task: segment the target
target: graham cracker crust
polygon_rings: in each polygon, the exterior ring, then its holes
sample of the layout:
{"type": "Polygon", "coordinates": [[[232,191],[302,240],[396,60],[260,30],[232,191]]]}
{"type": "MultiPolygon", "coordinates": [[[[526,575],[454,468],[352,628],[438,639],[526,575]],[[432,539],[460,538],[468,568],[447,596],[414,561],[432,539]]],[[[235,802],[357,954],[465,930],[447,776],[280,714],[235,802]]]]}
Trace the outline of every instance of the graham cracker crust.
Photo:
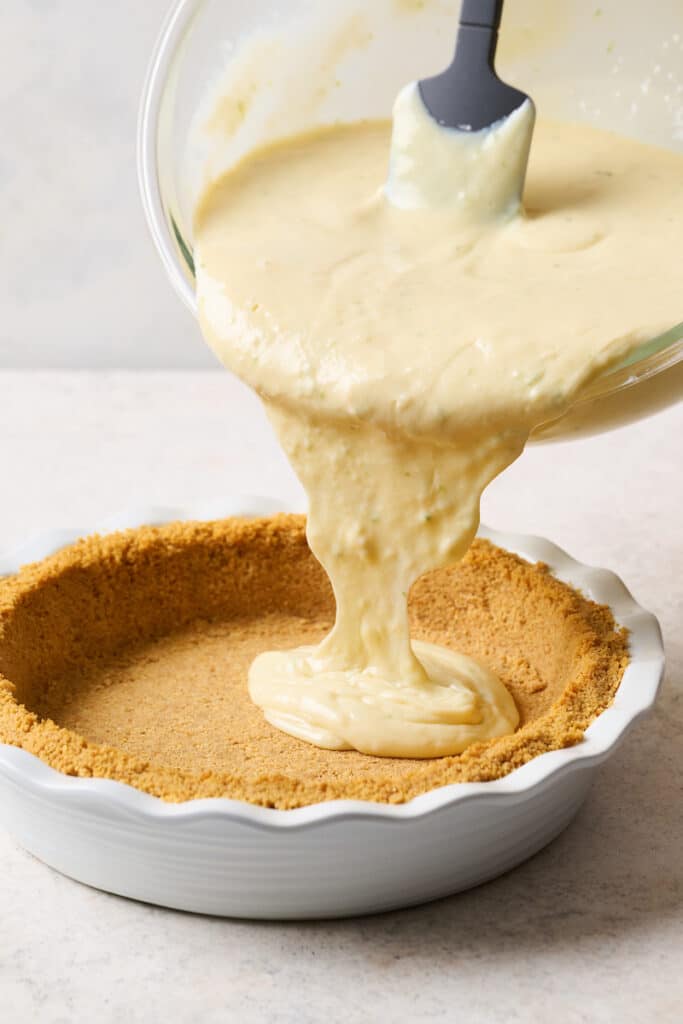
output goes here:
{"type": "Polygon", "coordinates": [[[306,545],[303,516],[283,516],[149,527],[84,540],[0,582],[0,741],[21,747],[67,775],[115,779],[171,802],[224,796],[282,810],[342,798],[398,803],[442,785],[500,778],[541,753],[579,743],[588,724],[611,703],[629,659],[626,631],[617,627],[609,609],[595,604],[557,579],[542,565],[534,565],[479,539],[460,565],[423,576],[410,591],[410,612],[413,637],[455,648],[488,664],[511,690],[521,714],[521,725],[513,736],[474,745],[461,755],[424,761],[374,757],[316,748],[273,729],[248,699],[246,677],[249,664],[260,651],[317,642],[333,624],[334,602],[328,580],[306,545]]]}

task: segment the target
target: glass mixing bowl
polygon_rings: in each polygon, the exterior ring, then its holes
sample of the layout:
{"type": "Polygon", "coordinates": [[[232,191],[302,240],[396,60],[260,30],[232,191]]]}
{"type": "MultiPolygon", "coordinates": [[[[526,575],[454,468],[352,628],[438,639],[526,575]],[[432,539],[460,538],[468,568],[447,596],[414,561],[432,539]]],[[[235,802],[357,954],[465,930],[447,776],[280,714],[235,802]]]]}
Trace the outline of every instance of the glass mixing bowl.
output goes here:
{"type": "MultiPolygon", "coordinates": [[[[196,313],[192,228],[194,206],[204,186],[256,145],[324,123],[390,116],[393,101],[402,84],[438,71],[450,61],[460,0],[254,0],[181,0],[172,8],[155,49],[143,94],[139,128],[138,160],[143,203],[154,240],[174,287],[186,305],[196,313]]],[[[534,97],[543,115],[587,122],[683,153],[683,0],[553,0],[515,0],[506,5],[498,63],[501,75],[534,97]]],[[[536,432],[537,440],[592,434],[643,416],[678,400],[683,394],[683,322],[639,348],[628,361],[595,381],[566,416],[536,432]]]]}

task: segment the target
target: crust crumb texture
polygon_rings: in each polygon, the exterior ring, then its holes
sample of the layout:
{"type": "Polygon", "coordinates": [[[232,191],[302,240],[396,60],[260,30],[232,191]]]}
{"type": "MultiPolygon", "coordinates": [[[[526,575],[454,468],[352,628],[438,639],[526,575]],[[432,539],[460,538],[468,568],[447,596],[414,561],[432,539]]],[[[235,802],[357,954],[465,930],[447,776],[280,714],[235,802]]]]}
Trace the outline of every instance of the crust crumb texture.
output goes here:
{"type": "Polygon", "coordinates": [[[87,538],[0,582],[0,741],[23,748],[66,775],[115,779],[171,802],[222,796],[282,810],[340,798],[399,804],[446,783],[496,780],[540,754],[579,743],[587,726],[611,703],[629,660],[627,632],[616,625],[611,613],[553,577],[544,565],[534,565],[479,539],[460,564],[422,577],[410,591],[411,635],[457,649],[486,663],[512,691],[522,719],[515,735],[475,745],[460,755],[424,761],[387,758],[318,749],[271,728],[247,694],[247,668],[261,651],[315,643],[331,628],[335,606],[328,580],[306,544],[304,518],[282,515],[261,519],[233,519],[210,523],[179,523],[87,538]]]}

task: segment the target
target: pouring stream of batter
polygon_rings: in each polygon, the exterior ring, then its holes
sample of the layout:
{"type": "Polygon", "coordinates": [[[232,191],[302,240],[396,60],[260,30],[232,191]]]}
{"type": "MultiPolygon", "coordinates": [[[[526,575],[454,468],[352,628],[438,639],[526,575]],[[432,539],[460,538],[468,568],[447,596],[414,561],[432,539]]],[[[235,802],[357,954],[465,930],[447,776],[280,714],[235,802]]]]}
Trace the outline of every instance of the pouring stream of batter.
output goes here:
{"type": "Polygon", "coordinates": [[[513,732],[519,719],[512,697],[489,671],[457,653],[410,641],[406,601],[410,586],[423,572],[453,563],[465,553],[478,527],[480,496],[489,482],[520,455],[533,427],[562,415],[589,382],[641,343],[682,319],[677,255],[683,230],[683,157],[584,126],[540,121],[532,153],[523,211],[518,188],[533,124],[533,107],[463,147],[444,137],[444,161],[429,160],[426,177],[408,151],[424,128],[412,93],[401,100],[414,122],[397,126],[388,193],[384,190],[391,126],[375,123],[327,128],[256,151],[207,190],[197,211],[195,230],[198,298],[203,332],[221,359],[261,395],[282,444],[309,496],[308,542],[330,576],[338,605],[334,629],[318,648],[263,654],[250,669],[250,694],[275,726],[321,746],[387,756],[430,757],[460,752],[471,743],[513,732]],[[451,190],[458,168],[461,185],[451,190]]]}

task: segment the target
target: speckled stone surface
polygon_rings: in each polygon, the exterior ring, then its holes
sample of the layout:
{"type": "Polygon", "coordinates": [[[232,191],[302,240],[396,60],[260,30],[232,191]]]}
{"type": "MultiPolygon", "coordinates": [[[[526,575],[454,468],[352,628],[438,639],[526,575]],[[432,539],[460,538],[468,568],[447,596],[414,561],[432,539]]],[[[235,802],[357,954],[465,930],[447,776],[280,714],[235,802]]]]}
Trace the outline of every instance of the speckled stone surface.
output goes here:
{"type": "MultiPolygon", "coordinates": [[[[648,1024],[677,1024],[683,1017],[683,833],[681,772],[683,748],[683,554],[681,542],[683,404],[647,422],[591,441],[532,449],[491,489],[484,502],[484,519],[496,528],[545,534],[584,561],[616,569],[640,602],[660,616],[669,649],[668,679],[658,709],[628,740],[604,771],[577,820],[552,846],[511,874],[479,889],[423,908],[370,919],[306,924],[255,924],[199,918],[139,905],[86,889],[49,871],[0,833],[0,1018],[10,1024],[69,1024],[80,1020],[222,1024],[226,1021],[313,1024],[321,1021],[372,1022],[466,1021],[470,1024],[648,1024]]],[[[130,503],[180,504],[237,489],[296,499],[300,491],[276,447],[257,403],[226,373],[64,374],[1,372],[3,500],[0,504],[0,546],[6,547],[32,530],[97,520],[130,503]]]]}

